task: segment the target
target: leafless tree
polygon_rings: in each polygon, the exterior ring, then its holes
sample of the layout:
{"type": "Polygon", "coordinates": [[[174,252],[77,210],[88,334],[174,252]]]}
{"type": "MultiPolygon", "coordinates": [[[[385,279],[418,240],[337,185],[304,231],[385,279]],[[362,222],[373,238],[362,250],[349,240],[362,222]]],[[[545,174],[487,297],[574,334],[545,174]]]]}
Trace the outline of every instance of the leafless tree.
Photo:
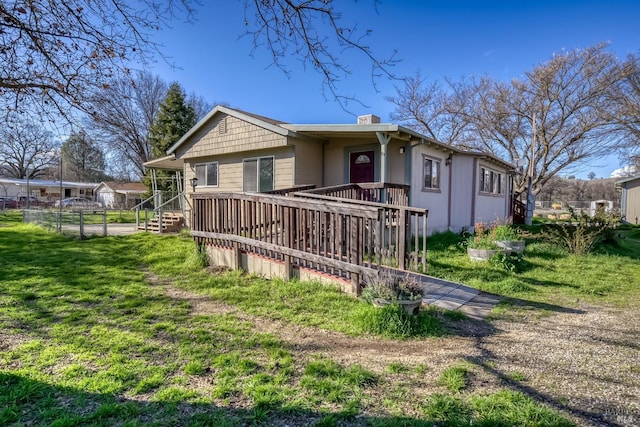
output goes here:
{"type": "Polygon", "coordinates": [[[192,91],[187,97],[187,103],[195,111],[196,115],[198,121],[205,117],[210,111],[214,107],[206,99],[192,91]]]}
{"type": "Polygon", "coordinates": [[[166,95],[168,85],[159,77],[147,72],[139,72],[131,79],[124,78],[110,82],[109,88],[101,91],[93,97],[94,108],[93,120],[88,123],[89,128],[94,138],[100,141],[110,163],[115,166],[115,175],[124,175],[129,174],[133,171],[135,176],[140,177],[144,176],[145,169],[143,163],[151,159],[151,147],[148,137],[150,128],[154,120],[160,104],[166,95]]]}
{"type": "Polygon", "coordinates": [[[59,157],[59,148],[51,133],[34,123],[22,121],[17,123],[7,123],[0,127],[0,175],[24,179],[41,177],[46,174],[49,169],[57,167],[59,157]]]}
{"type": "MultiPolygon", "coordinates": [[[[397,62],[395,51],[385,58],[378,57],[366,43],[366,37],[371,33],[371,29],[361,30],[354,25],[342,25],[340,12],[335,9],[333,0],[245,0],[245,15],[246,35],[252,38],[254,49],[263,48],[270,52],[274,64],[288,75],[290,70],[287,60],[292,57],[300,60],[304,67],[311,67],[323,77],[323,93],[339,101],[344,108],[349,101],[357,100],[341,93],[337,87],[337,82],[343,77],[352,73],[345,56],[354,54],[359,55],[371,64],[371,76],[374,87],[377,78],[383,76],[393,78],[392,68],[397,62]]],[[[375,0],[374,7],[379,3],[375,0]]]]}
{"type": "MultiPolygon", "coordinates": [[[[617,106],[611,95],[613,88],[617,88],[622,78],[619,68],[619,61],[602,45],[556,54],[547,62],[536,67],[521,78],[507,83],[495,81],[489,77],[466,79],[458,83],[449,82],[443,96],[421,97],[421,85],[414,88],[415,82],[408,80],[404,89],[399,89],[397,96],[390,99],[396,106],[396,117],[401,118],[410,126],[423,122],[448,122],[454,131],[449,131],[446,124],[439,127],[445,131],[444,141],[466,148],[486,151],[515,163],[519,158],[524,165],[524,171],[531,171],[534,194],[538,193],[548,180],[560,172],[583,165],[586,161],[608,154],[619,145],[619,129],[611,118],[617,106]],[[419,104],[423,98],[426,103],[436,102],[435,106],[412,110],[405,106],[419,104]],[[432,115],[426,119],[419,115],[425,111],[432,115]]],[[[515,190],[522,193],[527,187],[527,173],[516,176],[515,190]]],[[[428,95],[440,91],[430,86],[424,93],[428,95]]]]}
{"type": "MultiPolygon", "coordinates": [[[[147,72],[138,72],[132,77],[112,81],[107,89],[102,90],[92,98],[94,109],[91,120],[87,121],[87,126],[93,138],[99,141],[106,155],[110,173],[123,179],[139,179],[145,175],[144,163],[152,158],[149,130],[155,119],[160,105],[167,94],[168,84],[160,77],[147,72]]],[[[187,98],[187,103],[193,107],[199,120],[211,110],[211,105],[202,97],[192,92],[187,98]]]]}
{"type": "Polygon", "coordinates": [[[453,83],[447,82],[446,89],[436,82],[429,83],[418,72],[415,76],[404,79],[405,86],[397,89],[397,95],[393,97],[387,97],[387,100],[395,104],[397,109],[391,114],[391,119],[405,124],[414,129],[419,131],[432,138],[441,142],[452,143],[458,141],[467,124],[465,120],[455,121],[455,114],[459,109],[454,100],[461,98],[455,96],[453,83]],[[447,92],[448,88],[452,92],[447,92]]]}
{"type": "Polygon", "coordinates": [[[61,149],[63,170],[63,178],[74,181],[87,182],[99,182],[108,178],[105,172],[105,159],[104,154],[100,148],[84,130],[72,133],[62,145],[61,149]]]}
{"type": "Polygon", "coordinates": [[[622,157],[636,166],[640,167],[640,58],[636,55],[630,54],[620,67],[620,72],[623,78],[620,85],[617,87],[612,96],[612,100],[618,107],[614,113],[614,118],[622,130],[622,134],[625,149],[622,153],[622,157]]]}
{"type": "Polygon", "coordinates": [[[67,116],[71,107],[91,112],[91,104],[86,101],[99,90],[108,88],[114,78],[129,74],[131,64],[147,64],[160,53],[159,46],[154,40],[154,33],[169,24],[170,20],[180,16],[190,20],[194,12],[192,4],[198,0],[142,0],[135,2],[123,0],[8,0],[0,2],[0,101],[6,112],[25,114],[32,108],[39,114],[53,112],[67,116]]]}

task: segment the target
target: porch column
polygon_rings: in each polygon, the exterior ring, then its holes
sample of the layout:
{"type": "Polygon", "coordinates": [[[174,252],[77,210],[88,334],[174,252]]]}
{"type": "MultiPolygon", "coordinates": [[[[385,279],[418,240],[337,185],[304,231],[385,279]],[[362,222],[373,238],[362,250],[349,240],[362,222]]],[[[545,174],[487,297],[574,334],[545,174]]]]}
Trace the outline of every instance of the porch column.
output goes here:
{"type": "Polygon", "coordinates": [[[380,163],[380,182],[385,183],[387,180],[387,146],[391,138],[391,136],[387,134],[380,132],[375,132],[381,146],[380,163]]]}

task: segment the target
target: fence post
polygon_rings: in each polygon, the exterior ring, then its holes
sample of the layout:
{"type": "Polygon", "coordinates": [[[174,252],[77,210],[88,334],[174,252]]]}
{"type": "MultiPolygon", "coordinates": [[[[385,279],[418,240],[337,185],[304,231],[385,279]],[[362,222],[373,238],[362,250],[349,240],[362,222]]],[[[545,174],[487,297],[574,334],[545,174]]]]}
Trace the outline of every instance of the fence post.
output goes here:
{"type": "Polygon", "coordinates": [[[103,235],[106,236],[107,236],[107,211],[105,210],[103,210],[103,235]]]}
{"type": "Polygon", "coordinates": [[[138,207],[137,206],[135,211],[136,225],[136,229],[139,229],[140,225],[140,208],[138,207]]]}
{"type": "Polygon", "coordinates": [[[79,223],[80,239],[84,239],[84,223],[83,212],[81,209],[79,212],[79,223]]]}

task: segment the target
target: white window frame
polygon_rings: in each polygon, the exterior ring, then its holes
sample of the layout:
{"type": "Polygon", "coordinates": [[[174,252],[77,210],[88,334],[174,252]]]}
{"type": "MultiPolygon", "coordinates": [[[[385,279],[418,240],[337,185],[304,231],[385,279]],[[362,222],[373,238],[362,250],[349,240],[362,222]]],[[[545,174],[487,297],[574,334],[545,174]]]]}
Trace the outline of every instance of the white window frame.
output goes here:
{"type": "Polygon", "coordinates": [[[483,194],[490,195],[501,196],[505,194],[505,173],[494,170],[485,166],[480,166],[479,187],[479,192],[483,194]]]}
{"type": "Polygon", "coordinates": [[[441,182],[442,168],[441,170],[442,159],[424,154],[422,156],[422,191],[440,191],[441,186],[441,182]],[[426,179],[425,172],[425,165],[426,161],[431,161],[431,171],[430,186],[424,185],[426,184],[425,179],[426,179]],[[433,184],[434,178],[434,164],[436,171],[436,185],[433,184]]]}
{"type": "Polygon", "coordinates": [[[198,163],[194,165],[194,175],[198,180],[197,185],[203,187],[212,187],[214,188],[219,186],[220,177],[219,172],[219,162],[215,161],[216,162],[210,162],[198,163]],[[215,165],[216,171],[216,184],[210,184],[207,182],[201,182],[200,177],[199,179],[197,171],[198,167],[206,167],[204,176],[206,180],[208,176],[208,168],[215,165]]]}
{"type": "Polygon", "coordinates": [[[245,163],[251,161],[256,161],[256,192],[260,192],[260,161],[264,159],[272,159],[272,175],[271,190],[265,190],[268,191],[272,191],[275,187],[275,171],[276,167],[275,156],[264,156],[247,158],[243,159],[242,165],[243,175],[242,174],[243,191],[248,191],[245,187],[244,171],[245,167],[245,163]]]}

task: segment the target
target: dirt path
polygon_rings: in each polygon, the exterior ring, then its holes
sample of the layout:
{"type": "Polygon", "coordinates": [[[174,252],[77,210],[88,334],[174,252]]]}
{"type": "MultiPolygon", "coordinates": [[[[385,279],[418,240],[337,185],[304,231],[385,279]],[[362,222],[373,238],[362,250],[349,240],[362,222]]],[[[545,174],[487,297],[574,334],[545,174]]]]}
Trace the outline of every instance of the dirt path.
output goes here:
{"type": "Polygon", "coordinates": [[[162,287],[167,296],[190,303],[194,315],[231,313],[254,324],[256,332],[271,333],[286,343],[297,360],[321,355],[347,365],[358,363],[367,369],[382,373],[393,362],[410,366],[425,365],[427,369],[420,382],[412,385],[414,395],[428,395],[438,388],[434,382],[444,369],[462,361],[469,363],[473,371],[470,392],[489,392],[506,387],[521,391],[534,399],[548,404],[583,425],[640,425],[640,324],[637,320],[640,311],[612,309],[583,305],[576,310],[514,320],[495,320],[490,323],[472,321],[458,322],[457,336],[417,341],[395,341],[347,336],[343,334],[251,316],[233,307],[190,292],[179,289],[150,275],[149,280],[162,287]]]}

